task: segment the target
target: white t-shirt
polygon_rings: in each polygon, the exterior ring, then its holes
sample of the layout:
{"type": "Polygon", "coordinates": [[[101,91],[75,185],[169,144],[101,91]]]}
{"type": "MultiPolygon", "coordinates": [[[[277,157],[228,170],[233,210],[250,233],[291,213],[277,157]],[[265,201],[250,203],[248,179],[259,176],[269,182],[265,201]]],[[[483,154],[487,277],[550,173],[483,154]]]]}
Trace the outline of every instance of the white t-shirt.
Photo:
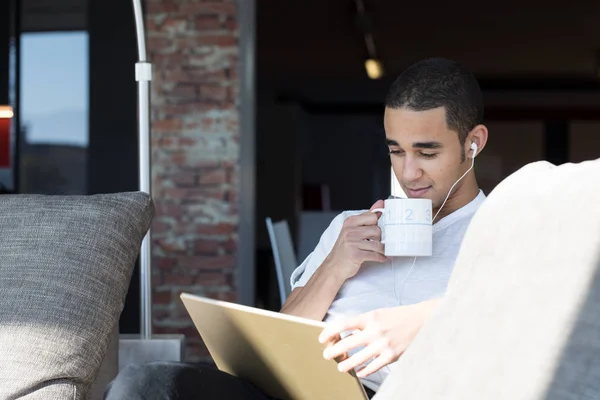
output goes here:
{"type": "MultiPolygon", "coordinates": [[[[417,303],[442,296],[446,289],[464,235],[472,217],[486,197],[481,190],[476,198],[466,205],[441,219],[433,225],[433,254],[429,257],[392,257],[385,263],[365,262],[356,275],[345,282],[335,298],[324,319],[328,321],[351,315],[356,315],[377,309],[417,303]]],[[[292,274],[291,279],[292,289],[304,286],[329,254],[338,237],[346,218],[368,211],[346,211],[337,216],[323,234],[314,250],[292,274]]],[[[390,371],[388,366],[361,380],[364,385],[376,391],[390,371]]]]}

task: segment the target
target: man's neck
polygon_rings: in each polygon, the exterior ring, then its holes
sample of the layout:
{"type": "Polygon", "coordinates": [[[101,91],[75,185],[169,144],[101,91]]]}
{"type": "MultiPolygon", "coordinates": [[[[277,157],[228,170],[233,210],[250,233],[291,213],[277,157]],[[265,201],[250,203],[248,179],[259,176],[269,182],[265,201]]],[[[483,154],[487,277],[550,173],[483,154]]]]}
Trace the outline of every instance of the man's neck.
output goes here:
{"type": "MultiPolygon", "coordinates": [[[[467,179],[458,189],[455,189],[448,199],[435,219],[434,224],[438,222],[445,217],[468,204],[476,198],[480,190],[474,177],[470,175],[464,178],[467,179]]],[[[439,208],[432,209],[434,216],[438,212],[439,208]]]]}

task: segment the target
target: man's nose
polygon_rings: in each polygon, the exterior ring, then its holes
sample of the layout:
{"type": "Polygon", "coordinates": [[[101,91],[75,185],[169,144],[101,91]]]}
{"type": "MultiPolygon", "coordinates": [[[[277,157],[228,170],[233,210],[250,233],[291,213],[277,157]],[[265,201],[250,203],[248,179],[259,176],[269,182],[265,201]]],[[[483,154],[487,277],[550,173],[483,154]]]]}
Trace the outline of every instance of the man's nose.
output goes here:
{"type": "Polygon", "coordinates": [[[402,174],[403,179],[405,182],[409,182],[417,180],[421,177],[423,172],[418,162],[411,157],[405,157],[404,162],[402,174]]]}

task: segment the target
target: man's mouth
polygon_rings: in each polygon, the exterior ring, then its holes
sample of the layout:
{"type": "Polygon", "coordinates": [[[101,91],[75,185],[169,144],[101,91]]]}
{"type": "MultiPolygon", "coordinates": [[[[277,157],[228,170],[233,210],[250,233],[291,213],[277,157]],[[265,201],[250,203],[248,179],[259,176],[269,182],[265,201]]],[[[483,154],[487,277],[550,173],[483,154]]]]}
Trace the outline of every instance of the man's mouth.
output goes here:
{"type": "Polygon", "coordinates": [[[422,197],[428,192],[431,187],[432,186],[428,186],[428,187],[419,188],[411,189],[407,188],[406,191],[407,196],[411,198],[418,198],[422,197]]]}

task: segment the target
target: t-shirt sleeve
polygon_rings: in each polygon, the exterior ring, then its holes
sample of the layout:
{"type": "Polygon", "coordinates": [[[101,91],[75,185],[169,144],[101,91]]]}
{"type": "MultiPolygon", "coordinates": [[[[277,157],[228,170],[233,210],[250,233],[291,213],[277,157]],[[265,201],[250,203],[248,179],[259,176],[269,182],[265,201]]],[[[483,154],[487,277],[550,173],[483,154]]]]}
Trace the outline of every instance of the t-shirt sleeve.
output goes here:
{"type": "Polygon", "coordinates": [[[290,279],[290,283],[293,291],[295,288],[305,286],[308,281],[330,253],[341,231],[344,221],[348,216],[345,212],[336,216],[322,235],[316,247],[307,257],[293,272],[290,279]]]}

